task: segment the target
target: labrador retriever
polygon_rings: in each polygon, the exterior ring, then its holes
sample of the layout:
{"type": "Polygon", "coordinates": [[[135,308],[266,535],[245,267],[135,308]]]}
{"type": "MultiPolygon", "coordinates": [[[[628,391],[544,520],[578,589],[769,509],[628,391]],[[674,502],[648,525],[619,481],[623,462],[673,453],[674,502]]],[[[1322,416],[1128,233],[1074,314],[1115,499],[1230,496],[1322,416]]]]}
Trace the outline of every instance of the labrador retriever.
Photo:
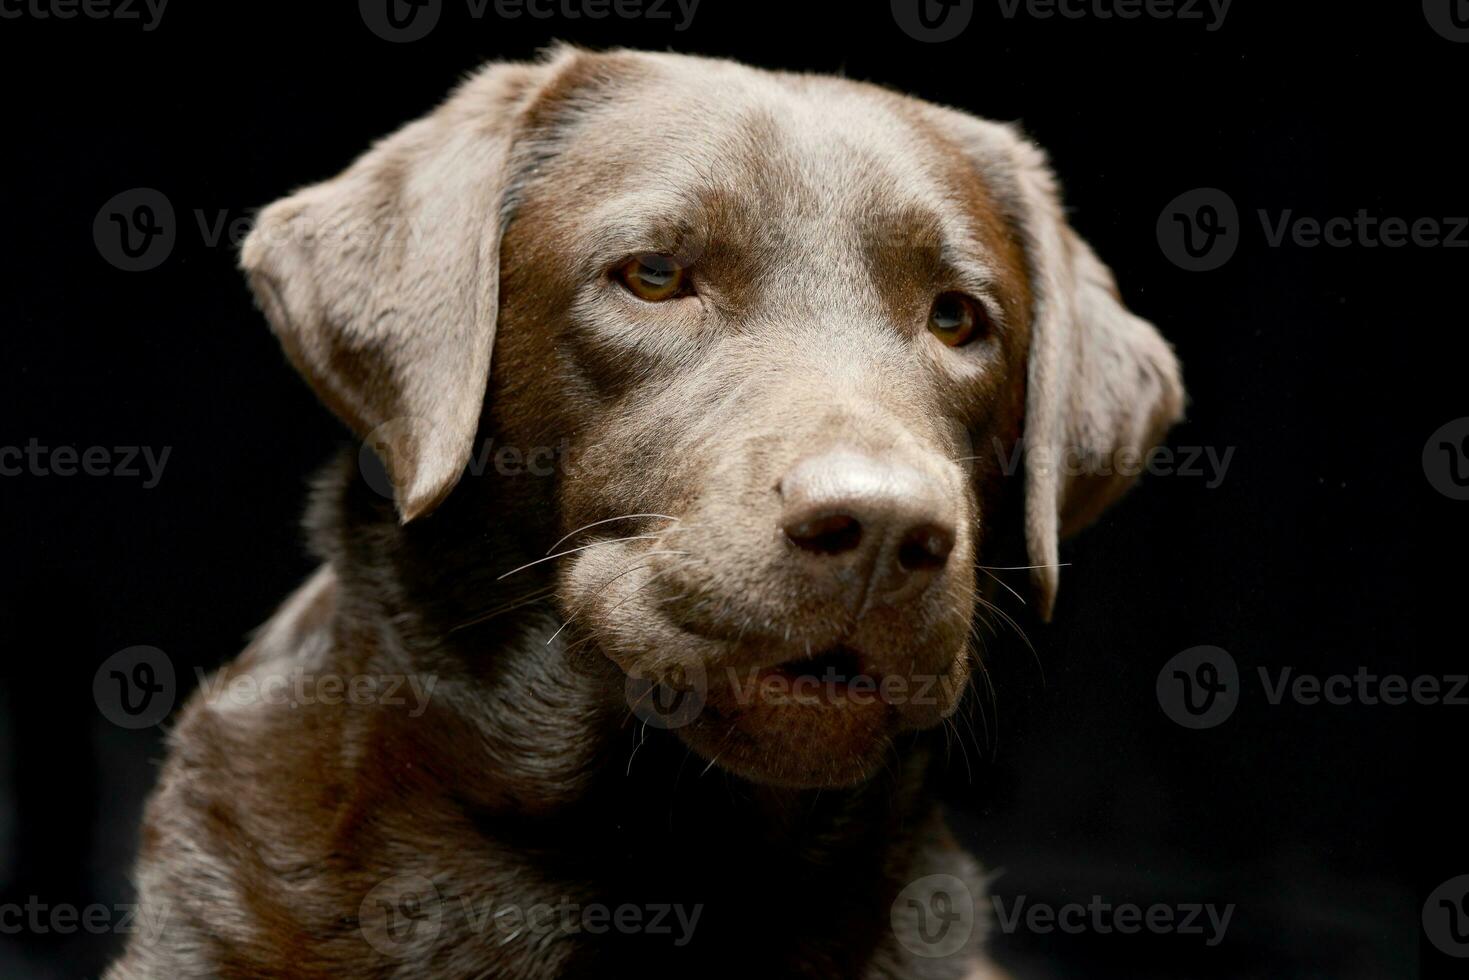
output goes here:
{"type": "Polygon", "coordinates": [[[344,172],[265,208],[242,250],[242,266],[291,363],[369,448],[345,456],[317,482],[307,523],[321,567],[182,712],[144,822],[137,878],[143,920],[110,977],[447,977],[758,976],[940,978],[984,975],[978,867],[954,845],[931,798],[931,747],[968,687],[998,562],[1020,554],[1042,619],[1056,601],[1059,539],[1088,522],[1131,482],[1111,461],[1152,447],[1183,409],[1176,358],[1153,327],[1124,309],[1108,270],[1067,226],[1044,155],[1012,128],[850,80],[764,71],[701,57],[556,48],[536,63],[489,65],[439,107],[378,143],[344,172]]]}

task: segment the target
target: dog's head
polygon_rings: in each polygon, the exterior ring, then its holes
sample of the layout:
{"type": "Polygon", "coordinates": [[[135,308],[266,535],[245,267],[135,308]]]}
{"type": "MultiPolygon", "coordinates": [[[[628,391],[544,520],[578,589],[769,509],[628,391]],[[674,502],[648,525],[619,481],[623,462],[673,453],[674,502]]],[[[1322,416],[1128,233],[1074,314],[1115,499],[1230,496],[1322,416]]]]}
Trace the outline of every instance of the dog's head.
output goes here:
{"type": "Polygon", "coordinates": [[[479,434],[521,450],[558,445],[555,478],[541,482],[564,539],[556,565],[562,614],[629,676],[697,687],[703,708],[678,731],[695,750],[744,776],[793,785],[845,785],[868,775],[898,732],[934,725],[954,708],[968,677],[980,550],[1007,510],[1020,515],[1040,611],[1048,616],[1057,589],[1057,539],[1091,519],[1128,485],[1113,457],[1149,449],[1182,410],[1176,360],[1152,326],[1123,309],[1108,271],[1066,225],[1042,154],[1010,128],[847,80],[768,73],[724,62],[665,55],[558,50],[538,65],[493,65],[463,85],[441,108],[376,145],[343,174],[270,206],[243,248],[243,264],[288,354],[327,404],[382,451],[403,522],[425,520],[460,481],[479,434]],[[1007,484],[1026,495],[1013,509],[1000,507],[1007,484]]]}

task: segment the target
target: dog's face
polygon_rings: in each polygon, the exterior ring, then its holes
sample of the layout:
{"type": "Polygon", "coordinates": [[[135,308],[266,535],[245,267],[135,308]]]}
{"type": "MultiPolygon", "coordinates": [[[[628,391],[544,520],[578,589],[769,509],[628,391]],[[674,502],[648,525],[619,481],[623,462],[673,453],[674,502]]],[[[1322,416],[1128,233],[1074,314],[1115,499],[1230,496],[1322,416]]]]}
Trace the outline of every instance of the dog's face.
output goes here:
{"type": "Polygon", "coordinates": [[[806,786],[852,784],[874,771],[898,732],[934,725],[954,709],[969,677],[978,557],[1008,480],[1007,460],[1026,459],[1025,531],[1045,612],[1055,592],[1056,540],[1124,489],[1114,467],[1061,465],[1149,446],[1180,411],[1176,364],[1155,331],[1119,306],[1106,270],[1064,226],[1040,155],[1007,129],[845,80],[774,75],[724,63],[668,56],[561,52],[539,66],[489,68],[437,112],[381,144],[339,179],[303,191],[263,214],[243,258],[288,351],[326,401],[360,432],[381,442],[405,521],[425,515],[455,486],[479,429],[506,446],[565,446],[549,501],[562,532],[558,596],[571,627],[632,677],[694,690],[702,707],[677,731],[702,755],[755,780],[806,786]]]}

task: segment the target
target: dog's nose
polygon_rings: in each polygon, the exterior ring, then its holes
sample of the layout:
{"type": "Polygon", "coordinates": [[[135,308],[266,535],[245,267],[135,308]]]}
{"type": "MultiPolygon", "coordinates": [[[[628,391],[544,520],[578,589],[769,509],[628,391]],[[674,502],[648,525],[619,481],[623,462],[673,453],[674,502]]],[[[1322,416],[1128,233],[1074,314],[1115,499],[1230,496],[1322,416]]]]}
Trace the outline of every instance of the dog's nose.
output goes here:
{"type": "Polygon", "coordinates": [[[811,457],[799,463],[780,480],[779,489],[783,504],[782,525],[787,538],[797,549],[814,558],[817,574],[831,575],[845,592],[850,606],[858,612],[873,599],[897,599],[917,594],[945,567],[955,542],[955,504],[937,481],[909,466],[881,461],[853,451],[839,451],[811,457]]]}

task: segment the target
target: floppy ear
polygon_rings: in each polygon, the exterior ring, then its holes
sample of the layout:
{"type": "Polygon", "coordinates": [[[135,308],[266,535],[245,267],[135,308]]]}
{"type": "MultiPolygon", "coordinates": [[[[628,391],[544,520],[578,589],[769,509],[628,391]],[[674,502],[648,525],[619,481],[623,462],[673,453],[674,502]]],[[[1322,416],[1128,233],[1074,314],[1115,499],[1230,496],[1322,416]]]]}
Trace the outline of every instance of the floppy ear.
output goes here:
{"type": "Polygon", "coordinates": [[[1122,304],[1111,272],[1066,223],[1053,176],[1042,151],[1010,127],[971,118],[969,149],[978,153],[981,169],[1022,230],[1031,279],[1033,306],[1023,443],[1025,466],[1025,534],[1040,616],[1050,619],[1059,583],[1059,541],[1090,523],[1135,481],[1143,457],[1182,415],[1185,396],[1174,352],[1152,324],[1132,314],[1122,304]]]}
{"type": "Polygon", "coordinates": [[[264,209],[242,247],[241,260],[253,290],[290,359],[325,404],[382,455],[404,523],[433,509],[454,488],[469,458],[484,399],[496,326],[502,202],[510,179],[512,144],[522,115],[570,53],[564,49],[540,65],[491,65],[466,82],[437,110],[376,144],[339,176],[304,189],[264,209]]]}

